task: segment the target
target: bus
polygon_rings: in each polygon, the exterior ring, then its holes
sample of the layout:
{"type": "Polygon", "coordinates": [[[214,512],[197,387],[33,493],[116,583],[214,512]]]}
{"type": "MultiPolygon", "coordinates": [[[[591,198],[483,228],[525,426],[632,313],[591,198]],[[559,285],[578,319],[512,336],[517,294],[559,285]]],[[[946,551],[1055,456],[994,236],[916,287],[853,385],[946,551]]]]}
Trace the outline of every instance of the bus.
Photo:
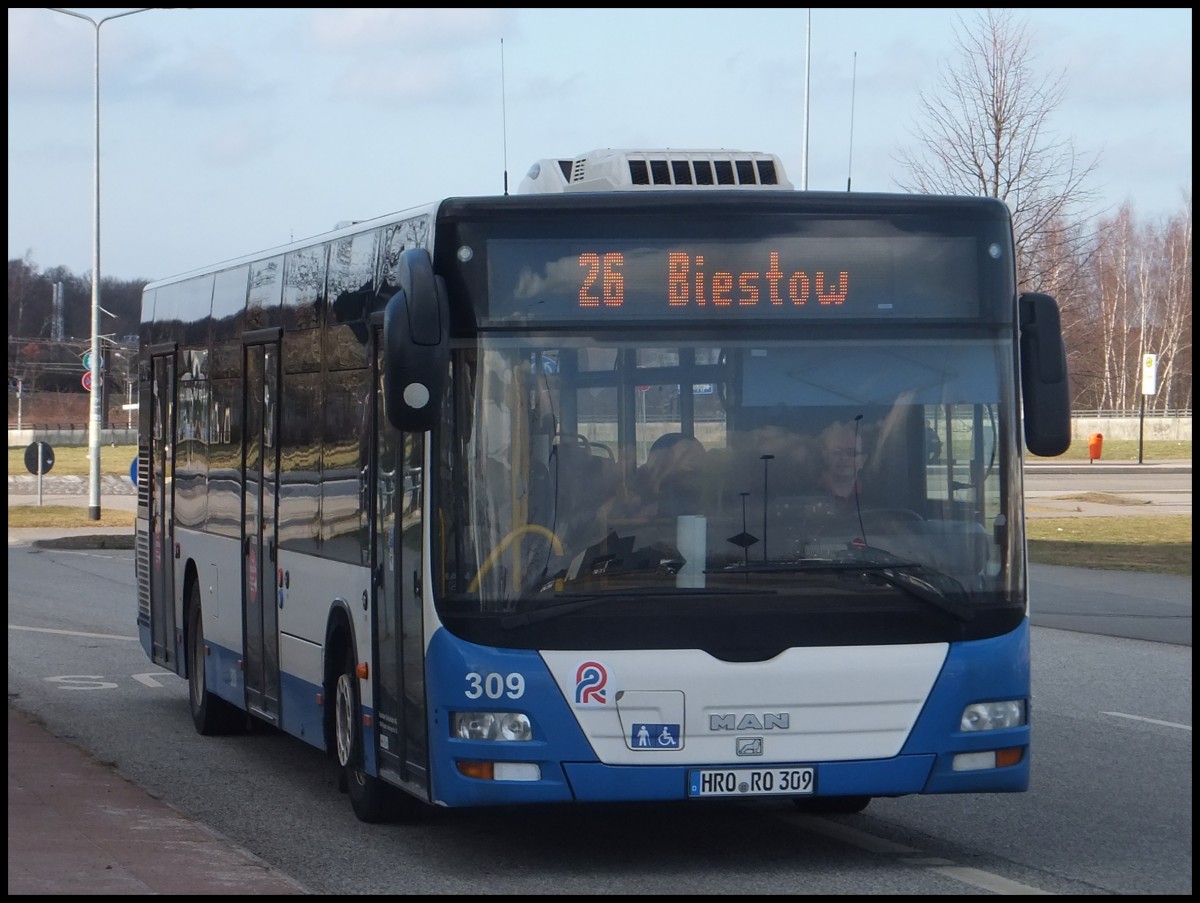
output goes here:
{"type": "Polygon", "coordinates": [[[616,801],[778,800],[815,812],[859,812],[876,796],[1026,791],[1031,773],[1030,625],[1022,482],[1024,455],[1058,456],[1070,445],[1069,394],[1058,306],[1050,295],[1018,292],[1010,212],[995,198],[797,191],[772,153],[607,149],[535,163],[513,194],[447,198],[147,285],[142,304],[136,538],[139,637],[151,661],[187,680],[193,725],[203,736],[269,726],[326,752],[357,817],[367,822],[420,817],[438,808],[616,801]]]}

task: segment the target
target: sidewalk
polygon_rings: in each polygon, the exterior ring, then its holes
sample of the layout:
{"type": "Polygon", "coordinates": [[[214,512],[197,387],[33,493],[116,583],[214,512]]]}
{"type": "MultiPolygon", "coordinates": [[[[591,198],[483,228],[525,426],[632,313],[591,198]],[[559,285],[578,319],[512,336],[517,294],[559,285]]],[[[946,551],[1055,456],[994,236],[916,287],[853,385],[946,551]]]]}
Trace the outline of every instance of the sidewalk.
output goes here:
{"type": "Polygon", "coordinates": [[[250,853],[146,793],[108,766],[97,762],[81,750],[51,735],[29,716],[9,705],[8,717],[8,895],[304,895],[309,892],[250,853]]]}
{"type": "Polygon", "coordinates": [[[1091,461],[1027,458],[1023,465],[1027,472],[1032,470],[1042,473],[1117,473],[1130,474],[1151,472],[1180,474],[1192,472],[1192,463],[1190,459],[1148,460],[1139,464],[1135,461],[1107,461],[1103,460],[1091,461]]]}
{"type": "MultiPolygon", "coordinates": [[[[57,737],[10,703],[8,714],[8,895],[305,895],[310,892],[271,866],[123,778],[113,767],[99,763],[82,750],[57,737]]],[[[9,545],[51,540],[80,543],[80,547],[132,547],[132,528],[9,528],[9,545]]],[[[87,491],[49,494],[45,484],[43,504],[89,505],[87,491]]],[[[103,494],[100,509],[137,510],[135,493],[103,494]]],[[[9,505],[37,503],[37,496],[14,494],[11,475],[9,505]]]]}

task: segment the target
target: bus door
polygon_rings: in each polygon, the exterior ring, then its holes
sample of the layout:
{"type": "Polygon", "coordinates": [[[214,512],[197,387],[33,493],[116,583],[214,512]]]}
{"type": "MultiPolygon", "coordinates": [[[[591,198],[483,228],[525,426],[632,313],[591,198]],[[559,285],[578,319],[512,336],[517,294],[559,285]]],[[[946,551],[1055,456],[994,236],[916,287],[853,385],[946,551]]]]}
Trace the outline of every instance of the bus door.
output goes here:
{"type": "Polygon", "coordinates": [[[278,594],[277,529],[280,341],[278,329],[249,333],[244,339],[243,499],[243,563],[244,675],[249,710],[273,724],[279,721],[280,697],[277,598],[278,594]]]}
{"type": "Polygon", "coordinates": [[[380,774],[422,796],[428,793],[428,764],[426,743],[422,600],[423,486],[424,433],[400,433],[387,421],[382,388],[383,350],[376,330],[374,421],[373,601],[377,731],[380,774]]]}
{"type": "Polygon", "coordinates": [[[173,451],[177,353],[173,346],[168,353],[151,355],[151,392],[148,471],[150,566],[149,592],[152,647],[152,661],[177,672],[175,637],[177,629],[174,595],[173,510],[173,451]]]}

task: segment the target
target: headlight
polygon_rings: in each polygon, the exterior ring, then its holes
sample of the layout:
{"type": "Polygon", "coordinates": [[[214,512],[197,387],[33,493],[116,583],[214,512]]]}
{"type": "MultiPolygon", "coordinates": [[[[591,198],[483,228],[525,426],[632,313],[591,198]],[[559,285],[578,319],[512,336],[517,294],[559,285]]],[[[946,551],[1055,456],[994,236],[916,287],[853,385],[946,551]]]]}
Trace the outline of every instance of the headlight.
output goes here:
{"type": "Polygon", "coordinates": [[[531,725],[527,716],[522,713],[500,712],[455,712],[451,718],[451,735],[460,739],[473,740],[526,741],[532,739],[531,725]]]}
{"type": "Polygon", "coordinates": [[[1026,704],[1024,700],[1006,700],[968,705],[963,712],[959,728],[965,732],[973,732],[1018,727],[1026,724],[1026,704]]]}

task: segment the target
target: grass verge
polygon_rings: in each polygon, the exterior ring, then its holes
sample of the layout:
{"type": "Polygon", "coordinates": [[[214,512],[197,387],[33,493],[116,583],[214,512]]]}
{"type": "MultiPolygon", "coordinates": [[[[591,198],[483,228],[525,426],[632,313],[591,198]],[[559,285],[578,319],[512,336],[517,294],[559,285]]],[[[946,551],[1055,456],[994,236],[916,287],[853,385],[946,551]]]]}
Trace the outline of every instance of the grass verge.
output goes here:
{"type": "Polygon", "coordinates": [[[87,506],[21,504],[8,506],[8,527],[13,528],[105,528],[128,527],[132,530],[135,520],[134,512],[122,510],[115,510],[101,506],[101,516],[99,520],[90,520],[87,506]]]}
{"type": "Polygon", "coordinates": [[[1028,519],[1026,527],[1030,561],[1034,563],[1098,569],[1158,573],[1190,576],[1192,572],[1192,516],[1144,516],[1130,515],[1028,519]]]}
{"type": "MultiPolygon", "coordinates": [[[[54,462],[49,473],[55,476],[88,476],[90,472],[89,448],[85,446],[52,446],[54,462]]],[[[100,453],[100,474],[105,475],[128,476],[138,448],[134,445],[101,446],[100,453]]],[[[30,473],[24,463],[27,446],[22,447],[10,447],[8,453],[8,474],[13,475],[30,473]]]]}
{"type": "MultiPolygon", "coordinates": [[[[1104,439],[1101,446],[1101,455],[1098,461],[1102,463],[1136,463],[1139,459],[1139,444],[1142,462],[1149,463],[1192,459],[1192,440],[1142,440],[1118,440],[1104,439]]],[[[1089,444],[1086,439],[1074,439],[1066,452],[1053,458],[1044,458],[1028,455],[1026,461],[1035,463],[1085,461],[1090,459],[1089,444]]]]}

